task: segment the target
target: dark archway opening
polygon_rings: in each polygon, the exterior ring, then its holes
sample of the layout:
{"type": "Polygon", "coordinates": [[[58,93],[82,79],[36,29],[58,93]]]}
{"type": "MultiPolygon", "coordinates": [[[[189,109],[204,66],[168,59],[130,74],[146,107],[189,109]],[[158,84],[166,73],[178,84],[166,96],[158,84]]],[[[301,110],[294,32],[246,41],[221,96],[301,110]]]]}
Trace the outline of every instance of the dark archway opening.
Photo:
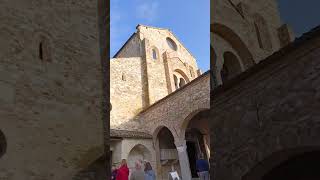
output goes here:
{"type": "Polygon", "coordinates": [[[262,180],[315,180],[319,180],[320,178],[320,164],[319,166],[320,158],[320,151],[314,151],[312,152],[304,153],[293,157],[277,166],[267,173],[262,177],[262,180]]]}
{"type": "Polygon", "coordinates": [[[210,144],[210,140],[209,131],[210,131],[207,118],[208,116],[208,110],[202,110],[204,111],[200,111],[192,116],[189,120],[185,122],[183,129],[185,128],[185,137],[187,148],[187,152],[189,161],[189,165],[192,177],[193,178],[199,178],[197,169],[196,164],[197,164],[197,160],[202,159],[202,158],[208,162],[210,155],[210,149],[209,151],[210,144]]]}
{"type": "Polygon", "coordinates": [[[193,162],[196,162],[197,158],[196,153],[197,155],[196,143],[191,141],[187,141],[187,148],[188,146],[187,151],[188,155],[190,164],[190,168],[192,176],[193,177],[198,177],[196,168],[196,164],[193,162]]]}
{"type": "Polygon", "coordinates": [[[181,175],[177,148],[174,142],[174,137],[171,132],[167,127],[161,127],[161,129],[156,134],[155,144],[158,164],[157,162],[157,179],[167,179],[168,177],[169,172],[174,171],[176,171],[181,175]]]}

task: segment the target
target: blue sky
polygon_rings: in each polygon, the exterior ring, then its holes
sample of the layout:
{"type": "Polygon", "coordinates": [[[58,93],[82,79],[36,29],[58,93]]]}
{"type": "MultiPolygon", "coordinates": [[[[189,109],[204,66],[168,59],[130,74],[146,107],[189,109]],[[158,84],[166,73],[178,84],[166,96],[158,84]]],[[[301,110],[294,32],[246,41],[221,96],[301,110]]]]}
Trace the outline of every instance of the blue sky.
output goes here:
{"type": "Polygon", "coordinates": [[[320,25],[320,1],[318,0],[278,0],[278,4],[280,9],[280,12],[283,23],[289,24],[293,29],[295,33],[295,35],[299,37],[303,33],[307,32],[318,25],[320,25]]]}
{"type": "Polygon", "coordinates": [[[138,24],[142,24],[152,26],[164,28],[169,28],[192,54],[197,60],[199,68],[204,72],[210,68],[210,52],[209,48],[210,40],[210,0],[110,0],[111,9],[110,14],[111,15],[110,34],[110,48],[111,58],[117,52],[136,29],[135,29],[138,24]]]}

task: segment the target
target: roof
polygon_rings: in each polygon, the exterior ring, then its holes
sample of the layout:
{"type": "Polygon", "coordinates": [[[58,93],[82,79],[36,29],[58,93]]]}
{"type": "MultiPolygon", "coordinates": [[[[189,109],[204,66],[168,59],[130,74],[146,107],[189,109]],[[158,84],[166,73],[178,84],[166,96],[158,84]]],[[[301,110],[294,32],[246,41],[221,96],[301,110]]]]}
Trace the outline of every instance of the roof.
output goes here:
{"type": "Polygon", "coordinates": [[[129,41],[130,43],[130,41],[136,34],[137,33],[133,33],[130,37],[125,43],[117,52],[113,57],[114,58],[118,57],[117,56],[127,44],[129,41]]]}
{"type": "Polygon", "coordinates": [[[134,131],[124,130],[110,129],[110,137],[113,138],[139,138],[148,139],[152,139],[152,135],[149,134],[145,132],[134,131]]]}
{"type": "Polygon", "coordinates": [[[300,37],[295,39],[295,40],[271,55],[265,59],[254,65],[247,70],[243,72],[239,75],[232,79],[231,79],[223,84],[218,86],[212,90],[212,98],[215,97],[231,88],[240,83],[244,80],[266,68],[266,66],[268,66],[274,63],[279,61],[279,58],[286,56],[288,53],[292,52],[298,48],[305,44],[309,41],[316,38],[320,38],[320,26],[317,26],[309,31],[309,32],[305,33],[300,37]]]}
{"type": "MultiPolygon", "coordinates": [[[[187,51],[195,60],[196,61],[197,61],[193,55],[184,45],[170,29],[166,28],[161,28],[150,26],[140,24],[139,23],[136,27],[137,30],[139,26],[143,26],[149,28],[157,29],[161,30],[165,30],[171,33],[179,42],[187,51]]],[[[125,43],[117,52],[113,57],[114,58],[118,57],[117,56],[127,44],[136,34],[136,33],[135,31],[125,43]]]]}

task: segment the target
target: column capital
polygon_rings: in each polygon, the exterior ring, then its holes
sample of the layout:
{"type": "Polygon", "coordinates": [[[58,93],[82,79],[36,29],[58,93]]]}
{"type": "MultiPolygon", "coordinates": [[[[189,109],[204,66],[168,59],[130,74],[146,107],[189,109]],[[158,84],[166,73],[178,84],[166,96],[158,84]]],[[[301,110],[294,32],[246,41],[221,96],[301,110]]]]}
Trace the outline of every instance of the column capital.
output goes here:
{"type": "Polygon", "coordinates": [[[174,142],[178,150],[178,148],[186,148],[187,147],[186,142],[186,140],[178,140],[174,142]]]}

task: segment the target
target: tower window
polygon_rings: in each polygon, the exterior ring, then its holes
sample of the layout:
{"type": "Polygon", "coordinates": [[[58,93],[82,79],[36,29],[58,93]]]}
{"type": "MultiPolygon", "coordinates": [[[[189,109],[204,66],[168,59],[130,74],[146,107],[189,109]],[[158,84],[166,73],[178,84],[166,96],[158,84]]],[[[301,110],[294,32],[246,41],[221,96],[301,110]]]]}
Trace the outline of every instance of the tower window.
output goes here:
{"type": "Polygon", "coordinates": [[[40,42],[39,47],[39,59],[42,60],[43,60],[43,46],[42,42],[40,42]]]}
{"type": "Polygon", "coordinates": [[[152,49],[152,51],[153,59],[156,60],[157,58],[157,53],[155,49],[152,49]]]}
{"type": "Polygon", "coordinates": [[[38,57],[41,61],[46,62],[51,62],[50,51],[50,47],[49,40],[44,36],[40,36],[40,41],[38,45],[38,57]]]}
{"type": "Polygon", "coordinates": [[[122,81],[126,81],[126,75],[124,74],[122,74],[122,81]]]}

